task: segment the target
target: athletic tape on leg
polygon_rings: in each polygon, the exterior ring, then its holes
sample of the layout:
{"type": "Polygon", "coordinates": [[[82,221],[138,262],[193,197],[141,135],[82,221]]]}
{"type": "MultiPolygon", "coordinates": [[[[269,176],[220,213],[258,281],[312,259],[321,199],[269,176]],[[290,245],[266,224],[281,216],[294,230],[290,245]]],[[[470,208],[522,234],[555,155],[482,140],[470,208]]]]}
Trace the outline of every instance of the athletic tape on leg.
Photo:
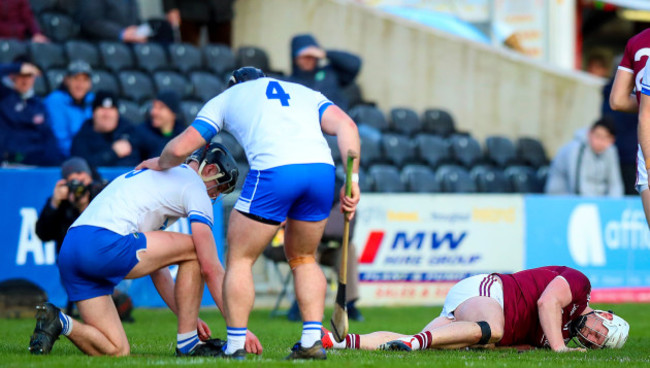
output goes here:
{"type": "Polygon", "coordinates": [[[480,345],[484,345],[488,343],[491,337],[491,329],[488,323],[484,321],[479,321],[477,323],[481,329],[482,336],[478,343],[480,345]]]}
{"type": "Polygon", "coordinates": [[[315,257],[313,256],[303,256],[299,257],[296,257],[288,260],[291,269],[293,270],[298,266],[304,264],[315,263],[315,257]]]}

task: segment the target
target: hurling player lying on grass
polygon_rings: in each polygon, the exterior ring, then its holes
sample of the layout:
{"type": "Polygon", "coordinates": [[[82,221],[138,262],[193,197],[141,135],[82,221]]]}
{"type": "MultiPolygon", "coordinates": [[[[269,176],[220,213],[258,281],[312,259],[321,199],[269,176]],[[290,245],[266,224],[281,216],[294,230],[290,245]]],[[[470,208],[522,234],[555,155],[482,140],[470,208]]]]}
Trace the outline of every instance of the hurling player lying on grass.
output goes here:
{"type": "Polygon", "coordinates": [[[337,343],[330,332],[323,330],[323,347],[338,349],[397,350],[406,351],[428,349],[456,349],[470,347],[490,348],[497,347],[514,347],[522,349],[537,347],[550,348],[557,352],[583,351],[587,348],[621,348],[627,340],[630,325],[621,318],[609,312],[594,310],[588,306],[591,288],[588,278],[577,270],[562,266],[548,266],[518,272],[513,274],[485,274],[473,276],[462,280],[451,288],[446,298],[441,315],[433,320],[418,335],[407,335],[383,331],[362,335],[348,334],[343,342],[337,343]],[[566,345],[574,336],[581,347],[571,348],[566,345]]]}

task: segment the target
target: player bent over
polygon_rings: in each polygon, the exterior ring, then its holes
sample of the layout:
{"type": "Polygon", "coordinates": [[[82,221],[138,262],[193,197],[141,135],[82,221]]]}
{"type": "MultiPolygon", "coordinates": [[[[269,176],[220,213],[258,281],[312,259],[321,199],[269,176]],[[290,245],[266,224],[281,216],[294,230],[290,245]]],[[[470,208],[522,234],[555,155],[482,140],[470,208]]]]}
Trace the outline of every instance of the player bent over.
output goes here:
{"type": "MultiPolygon", "coordinates": [[[[224,271],[219,261],[211,228],[213,224],[212,200],[220,194],[232,191],[239,173],[233,158],[222,145],[213,143],[197,153],[198,171],[196,163],[178,166],[166,171],[135,170],[118,177],[101,192],[71,226],[64,240],[59,258],[59,268],[62,281],[71,301],[75,301],[84,323],[72,319],[50,303],[39,306],[36,327],[30,341],[30,353],[35,354],[48,354],[60,334],[67,336],[80,350],[89,355],[127,356],[130,351],[128,340],[111,297],[115,285],[125,278],[132,279],[150,275],[161,297],[178,318],[177,356],[198,355],[212,356],[221,354],[221,348],[200,342],[209,338],[210,331],[207,325],[198,318],[204,279],[218,307],[223,311],[222,286],[224,271]],[[192,235],[162,231],[180,217],[190,218],[192,235]],[[175,286],[167,266],[178,264],[178,271],[175,286]]],[[[261,346],[255,335],[249,334],[250,352],[261,353],[261,346]]]]}
{"type": "MultiPolygon", "coordinates": [[[[288,359],[326,359],[326,353],[322,346],[320,333],[324,311],[326,281],[322,271],[315,261],[315,256],[334,198],[335,165],[323,133],[336,135],[340,152],[359,151],[360,144],[357,127],[351,118],[321,94],[304,86],[266,77],[260,69],[245,67],[235,71],[226,90],[208,102],[199,112],[191,126],[167,144],[159,158],[145,161],[141,166],[159,170],[178,165],[193,150],[209,141],[223,129],[227,129],[243,147],[251,167],[238,200],[230,216],[227,239],[229,245],[224,283],[224,298],[228,337],[225,352],[228,357],[242,350],[250,312],[253,306],[255,294],[251,267],[277,231],[281,222],[286,219],[285,252],[294,276],[294,284],[298,303],[304,323],[300,342],[294,345],[288,359]]],[[[360,197],[359,184],[352,178],[352,197],[345,196],[344,188],[340,190],[341,208],[352,218],[360,197]]],[[[354,161],[353,173],[358,173],[358,160],[354,161]]]]}
{"type": "Polygon", "coordinates": [[[405,335],[392,332],[376,332],[365,335],[350,334],[340,343],[336,343],[330,332],[324,330],[323,340],[326,347],[361,349],[402,350],[406,351],[426,349],[454,349],[479,346],[484,348],[497,346],[528,347],[546,347],[558,352],[581,350],[585,348],[621,348],[628,338],[629,326],[627,322],[609,312],[594,310],[588,306],[591,288],[590,282],[585,275],[574,269],[561,266],[548,266],[523,271],[512,274],[485,274],[473,276],[460,281],[450,289],[440,316],[434,319],[418,335],[405,335]],[[569,348],[566,344],[574,336],[583,348],[569,348]]]}

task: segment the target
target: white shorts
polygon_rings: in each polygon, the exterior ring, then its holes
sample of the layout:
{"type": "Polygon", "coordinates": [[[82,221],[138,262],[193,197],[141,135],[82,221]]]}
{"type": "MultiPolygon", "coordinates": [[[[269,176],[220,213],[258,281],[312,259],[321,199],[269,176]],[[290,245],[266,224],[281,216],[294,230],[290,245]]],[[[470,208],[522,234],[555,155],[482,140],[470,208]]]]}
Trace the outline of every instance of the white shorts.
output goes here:
{"type": "Polygon", "coordinates": [[[645,190],[649,190],[648,183],[648,176],[644,157],[640,145],[638,145],[637,154],[637,173],[635,187],[638,193],[642,193],[645,190]]]}
{"type": "Polygon", "coordinates": [[[462,280],[452,287],[446,297],[444,305],[440,316],[450,319],[454,319],[454,312],[460,304],[473,297],[480,296],[490,297],[494,299],[503,307],[503,291],[501,283],[497,275],[483,274],[479,274],[462,280]]]}

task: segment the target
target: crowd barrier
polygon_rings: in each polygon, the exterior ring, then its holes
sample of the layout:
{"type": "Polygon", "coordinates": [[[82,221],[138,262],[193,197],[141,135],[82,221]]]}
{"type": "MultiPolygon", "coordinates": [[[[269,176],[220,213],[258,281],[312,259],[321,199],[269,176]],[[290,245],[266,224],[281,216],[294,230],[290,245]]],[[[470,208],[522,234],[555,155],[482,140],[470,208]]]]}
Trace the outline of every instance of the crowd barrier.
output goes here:
{"type": "MultiPolygon", "coordinates": [[[[458,280],[474,274],[496,272],[511,273],[527,268],[549,265],[565,265],[579,269],[589,277],[593,285],[592,302],[650,302],[650,236],[639,197],[605,199],[511,194],[507,195],[391,194],[366,193],[359,205],[353,242],[357,248],[360,278],[360,305],[434,305],[442,303],[449,288],[458,280]]],[[[60,175],[59,169],[0,169],[0,229],[3,254],[0,258],[0,281],[13,278],[26,278],[44,289],[55,304],[63,305],[67,299],[60,283],[53,242],[41,242],[35,233],[35,223],[39,213],[60,175]]],[[[164,305],[148,277],[131,282],[128,290],[136,306],[156,307],[164,305]]],[[[215,222],[214,232],[219,254],[223,259],[223,209],[218,201],[214,208],[215,222]]],[[[107,180],[124,173],[127,169],[102,169],[101,173],[107,180]]],[[[190,233],[187,220],[178,222],[168,230],[190,233]]],[[[203,296],[203,305],[214,305],[207,290],[203,296]]]]}

